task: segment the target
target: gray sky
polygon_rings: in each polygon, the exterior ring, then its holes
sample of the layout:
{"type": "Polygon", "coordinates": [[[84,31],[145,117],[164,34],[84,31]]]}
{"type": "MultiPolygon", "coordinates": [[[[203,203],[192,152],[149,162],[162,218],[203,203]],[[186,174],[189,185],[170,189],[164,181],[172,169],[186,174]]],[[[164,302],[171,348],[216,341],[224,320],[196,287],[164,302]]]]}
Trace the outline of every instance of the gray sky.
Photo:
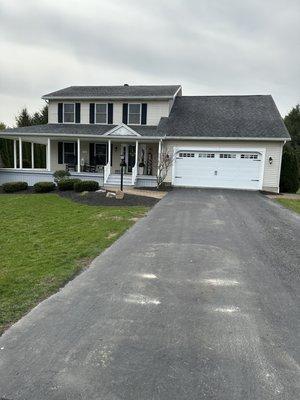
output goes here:
{"type": "Polygon", "coordinates": [[[0,120],[10,125],[14,125],[14,117],[22,107],[27,106],[31,112],[42,107],[44,103],[40,98],[45,93],[72,85],[165,84],[182,84],[184,95],[237,94],[272,94],[283,116],[300,101],[300,0],[82,0],[0,0],[0,120]]]}

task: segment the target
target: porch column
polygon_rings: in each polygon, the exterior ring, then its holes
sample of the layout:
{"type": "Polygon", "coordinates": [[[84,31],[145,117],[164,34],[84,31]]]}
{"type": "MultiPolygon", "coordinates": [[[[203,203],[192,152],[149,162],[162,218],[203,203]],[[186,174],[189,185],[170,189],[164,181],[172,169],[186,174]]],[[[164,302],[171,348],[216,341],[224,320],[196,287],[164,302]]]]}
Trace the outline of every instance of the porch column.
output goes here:
{"type": "Polygon", "coordinates": [[[34,144],[35,143],[31,142],[31,166],[33,170],[34,168],[34,144]]]}
{"type": "Polygon", "coordinates": [[[47,155],[46,159],[47,171],[51,171],[51,143],[50,138],[48,138],[47,143],[47,155]]]}
{"type": "Polygon", "coordinates": [[[17,150],[16,143],[16,139],[14,139],[13,142],[13,148],[14,164],[14,169],[17,169],[17,150]]]}
{"type": "Polygon", "coordinates": [[[138,168],[138,142],[136,139],[136,143],[135,156],[135,167],[138,168]]]}
{"type": "Polygon", "coordinates": [[[22,147],[22,139],[23,138],[19,137],[19,169],[22,169],[23,167],[23,162],[22,147]]]}
{"type": "Polygon", "coordinates": [[[108,143],[108,160],[107,164],[111,165],[111,141],[109,138],[108,143]]]}
{"type": "Polygon", "coordinates": [[[162,142],[160,139],[158,149],[158,164],[159,164],[161,156],[162,146],[162,142]]]}
{"type": "Polygon", "coordinates": [[[81,165],[80,154],[80,140],[78,137],[77,142],[77,172],[80,173],[81,171],[81,167],[80,163],[81,165]]]}

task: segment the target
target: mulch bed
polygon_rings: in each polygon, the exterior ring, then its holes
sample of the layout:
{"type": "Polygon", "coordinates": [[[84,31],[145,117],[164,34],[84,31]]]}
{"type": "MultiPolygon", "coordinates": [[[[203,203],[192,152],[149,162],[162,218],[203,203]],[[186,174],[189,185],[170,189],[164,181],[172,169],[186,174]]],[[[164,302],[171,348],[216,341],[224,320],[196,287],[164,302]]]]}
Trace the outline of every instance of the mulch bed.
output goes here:
{"type": "Polygon", "coordinates": [[[83,195],[72,191],[68,191],[60,192],[56,192],[62,197],[72,200],[79,203],[94,206],[102,206],[100,205],[109,206],[143,206],[152,207],[160,200],[155,198],[143,196],[139,196],[130,194],[126,194],[122,200],[119,200],[113,197],[106,197],[106,193],[93,192],[89,192],[83,195]]]}
{"type": "MultiPolygon", "coordinates": [[[[129,194],[125,194],[124,199],[118,200],[112,197],[106,197],[106,193],[93,192],[89,192],[83,195],[81,193],[77,193],[73,191],[60,191],[56,190],[49,193],[55,193],[64,198],[66,198],[79,203],[94,206],[116,206],[120,207],[125,206],[142,206],[151,207],[155,205],[160,199],[153,198],[144,196],[140,196],[129,194]]],[[[32,187],[28,187],[28,189],[22,191],[11,193],[5,193],[0,186],[0,195],[18,194],[29,195],[35,195],[36,193],[32,187]]]]}

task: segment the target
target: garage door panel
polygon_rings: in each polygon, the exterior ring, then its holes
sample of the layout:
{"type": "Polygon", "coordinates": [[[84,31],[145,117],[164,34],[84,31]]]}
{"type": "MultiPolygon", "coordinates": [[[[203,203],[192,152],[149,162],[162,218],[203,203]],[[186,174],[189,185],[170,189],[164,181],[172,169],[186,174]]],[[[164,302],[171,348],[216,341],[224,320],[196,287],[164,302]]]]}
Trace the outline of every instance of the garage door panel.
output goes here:
{"type": "Polygon", "coordinates": [[[198,151],[188,152],[180,151],[175,163],[175,169],[174,186],[181,186],[204,187],[234,188],[243,189],[251,189],[258,190],[261,185],[261,167],[262,169],[261,155],[257,152],[253,153],[245,152],[232,152],[228,153],[220,152],[208,152],[198,151]]]}

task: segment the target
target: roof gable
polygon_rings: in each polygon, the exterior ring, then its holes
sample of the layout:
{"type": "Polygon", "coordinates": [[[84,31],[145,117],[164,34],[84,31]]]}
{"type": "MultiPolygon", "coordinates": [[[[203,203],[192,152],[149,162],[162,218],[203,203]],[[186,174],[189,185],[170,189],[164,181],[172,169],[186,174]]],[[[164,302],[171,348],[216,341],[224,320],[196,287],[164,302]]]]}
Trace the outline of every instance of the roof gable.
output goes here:
{"type": "Polygon", "coordinates": [[[136,136],[138,137],[141,136],[141,135],[128,126],[124,124],[117,126],[103,135],[104,136],[114,136],[121,137],[125,136],[126,137],[131,136],[129,137],[136,136]]]}

